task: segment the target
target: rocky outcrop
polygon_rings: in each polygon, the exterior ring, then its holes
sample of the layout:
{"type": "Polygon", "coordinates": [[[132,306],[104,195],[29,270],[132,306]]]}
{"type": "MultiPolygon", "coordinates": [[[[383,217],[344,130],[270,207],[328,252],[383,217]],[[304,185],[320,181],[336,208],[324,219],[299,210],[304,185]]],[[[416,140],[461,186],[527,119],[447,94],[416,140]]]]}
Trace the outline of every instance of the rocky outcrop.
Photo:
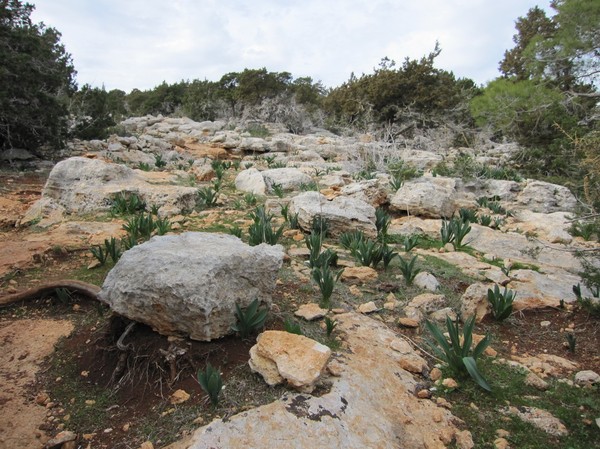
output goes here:
{"type": "Polygon", "coordinates": [[[42,192],[42,198],[32,207],[21,221],[21,224],[27,224],[40,219],[51,213],[56,214],[82,214],[109,210],[113,200],[118,193],[137,194],[149,205],[155,205],[163,209],[164,215],[173,215],[194,210],[197,192],[195,188],[172,185],[176,180],[173,175],[159,172],[144,172],[132,169],[120,164],[107,163],[100,160],[80,157],[73,157],[57,163],[51,172],[42,192]]]}
{"type": "Polygon", "coordinates": [[[267,187],[263,176],[261,172],[255,168],[250,168],[240,172],[236,177],[235,181],[235,185],[236,189],[241,191],[248,192],[258,195],[265,195],[267,187]]]}
{"type": "Polygon", "coordinates": [[[434,177],[423,177],[418,179],[405,182],[404,184],[391,199],[390,204],[390,209],[410,215],[414,215],[431,218],[451,217],[457,209],[456,198],[457,200],[456,180],[452,178],[434,177]]]}
{"type": "Polygon", "coordinates": [[[231,326],[236,323],[235,304],[243,308],[255,299],[269,305],[278,272],[282,265],[284,253],[280,246],[261,245],[250,247],[234,236],[204,233],[185,233],[180,235],[158,236],[125,252],[106,278],[98,297],[118,313],[130,319],[144,323],[163,335],[186,335],[193,339],[206,341],[221,337],[231,333],[231,326]]]}
{"type": "Polygon", "coordinates": [[[576,199],[567,187],[562,186],[541,181],[529,180],[517,200],[519,205],[534,212],[547,213],[562,211],[573,211],[577,203],[576,199]]]}
{"type": "Polygon", "coordinates": [[[375,208],[366,202],[357,199],[341,196],[330,201],[324,196],[317,192],[304,192],[291,199],[289,205],[289,213],[293,215],[298,213],[298,223],[303,230],[310,230],[315,217],[320,217],[328,221],[329,225],[329,231],[332,236],[339,236],[341,233],[356,230],[362,230],[367,236],[375,237],[377,232],[375,224],[375,208]]]}
{"type": "Polygon", "coordinates": [[[355,313],[335,316],[346,345],[344,351],[335,358],[338,377],[331,377],[331,389],[320,397],[301,394],[289,394],[276,402],[223,419],[216,420],[196,431],[188,440],[173,444],[168,449],[232,448],[247,447],[270,449],[281,447],[283,441],[287,447],[299,449],[321,447],[356,449],[370,448],[443,449],[454,443],[464,449],[474,447],[469,433],[456,428],[458,422],[448,409],[439,407],[431,401],[420,399],[415,395],[418,385],[412,374],[403,368],[403,364],[416,367],[419,357],[412,348],[381,323],[355,313]]]}
{"type": "Polygon", "coordinates": [[[276,169],[270,169],[266,170],[261,173],[269,191],[273,193],[274,186],[278,185],[285,191],[290,191],[299,190],[304,185],[308,185],[312,182],[312,178],[308,175],[296,168],[278,168],[276,169]]]}

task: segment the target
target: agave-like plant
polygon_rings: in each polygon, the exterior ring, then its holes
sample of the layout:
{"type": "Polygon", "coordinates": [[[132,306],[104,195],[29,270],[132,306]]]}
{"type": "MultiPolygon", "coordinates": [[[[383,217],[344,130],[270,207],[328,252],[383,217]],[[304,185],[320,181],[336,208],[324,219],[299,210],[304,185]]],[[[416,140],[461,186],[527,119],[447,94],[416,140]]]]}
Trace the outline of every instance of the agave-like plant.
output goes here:
{"type": "Polygon", "coordinates": [[[474,315],[465,321],[462,333],[459,326],[458,320],[454,324],[449,317],[446,317],[446,328],[449,335],[449,342],[446,338],[441,330],[433,323],[427,320],[425,323],[427,328],[434,338],[438,346],[432,346],[437,355],[447,364],[450,370],[460,376],[464,376],[467,374],[482,388],[487,391],[491,391],[491,387],[480,372],[477,366],[477,358],[482,355],[490,342],[488,334],[472,349],[473,335],[472,335],[475,319],[474,315]]]}
{"type": "Polygon", "coordinates": [[[237,322],[231,328],[240,335],[241,338],[246,339],[251,333],[263,328],[268,312],[267,308],[259,309],[259,302],[256,297],[247,307],[242,310],[236,302],[236,310],[235,314],[237,318],[237,322]]]}
{"type": "Polygon", "coordinates": [[[214,368],[209,362],[206,367],[205,371],[199,370],[197,374],[198,381],[202,389],[206,392],[209,397],[213,407],[216,407],[218,403],[220,393],[223,387],[222,379],[219,370],[214,368]]]}
{"type": "Polygon", "coordinates": [[[510,290],[505,287],[502,293],[496,283],[493,290],[490,288],[487,293],[487,298],[492,307],[492,316],[498,321],[502,321],[511,315],[513,308],[513,303],[516,297],[516,292],[510,290]]]}

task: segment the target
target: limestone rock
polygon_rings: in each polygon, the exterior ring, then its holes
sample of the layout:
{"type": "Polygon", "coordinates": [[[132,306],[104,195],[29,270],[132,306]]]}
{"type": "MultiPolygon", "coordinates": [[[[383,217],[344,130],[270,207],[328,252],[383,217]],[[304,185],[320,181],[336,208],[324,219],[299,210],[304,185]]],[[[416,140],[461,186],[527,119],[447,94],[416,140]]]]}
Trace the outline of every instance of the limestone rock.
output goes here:
{"type": "Polygon", "coordinates": [[[357,182],[346,185],[341,189],[340,193],[345,196],[355,198],[367,203],[375,207],[378,207],[388,202],[388,197],[386,189],[384,188],[379,179],[370,179],[357,182]]]}
{"type": "Polygon", "coordinates": [[[357,230],[362,230],[368,237],[375,237],[377,233],[375,225],[375,208],[369,204],[357,199],[341,196],[329,201],[321,193],[311,191],[299,194],[290,200],[289,207],[289,213],[293,215],[297,213],[300,227],[305,230],[310,230],[314,218],[319,216],[329,222],[329,231],[332,236],[336,237],[345,232],[357,230]]]}
{"type": "Polygon", "coordinates": [[[471,316],[475,316],[478,322],[482,320],[488,312],[489,308],[487,300],[487,290],[493,286],[490,284],[476,283],[469,286],[464,293],[461,298],[460,304],[461,316],[465,319],[471,316]]]}
{"type": "Polygon", "coordinates": [[[452,178],[436,177],[421,177],[421,178],[405,182],[404,184],[391,199],[390,204],[390,208],[396,211],[419,216],[432,218],[451,217],[457,208],[455,201],[457,196],[456,187],[456,180],[452,178]]]}
{"type": "Polygon", "coordinates": [[[158,236],[125,252],[106,278],[99,297],[118,313],[133,320],[143,322],[163,335],[188,335],[195,340],[211,340],[231,333],[231,326],[236,323],[235,304],[246,308],[255,298],[269,305],[278,272],[282,265],[284,253],[282,247],[263,244],[253,247],[248,246],[236,237],[228,235],[190,232],[178,235],[158,236]]]}
{"type": "Polygon", "coordinates": [[[312,321],[323,317],[327,314],[327,310],[321,308],[318,304],[314,303],[305,304],[301,305],[298,309],[294,314],[294,315],[302,318],[308,321],[312,321]]]}
{"type": "Polygon", "coordinates": [[[358,266],[360,267],[346,267],[343,272],[341,276],[342,281],[353,281],[355,280],[361,283],[373,281],[378,278],[378,274],[376,270],[370,267],[358,266]]]}
{"type": "MultiPolygon", "coordinates": [[[[123,165],[106,163],[100,160],[78,157],[74,157],[59,162],[53,168],[43,189],[41,200],[46,208],[51,208],[48,202],[55,204],[54,209],[60,207],[68,214],[79,214],[109,210],[113,200],[118,193],[137,193],[147,204],[161,207],[168,207],[172,216],[195,208],[197,192],[195,188],[175,185],[170,184],[176,182],[176,177],[160,172],[142,172],[131,169],[123,165]]],[[[35,204],[31,210],[37,210],[35,204]]],[[[31,219],[36,217],[27,217],[31,219]]]]}
{"type": "Polygon", "coordinates": [[[257,343],[251,350],[251,358],[249,362],[251,369],[264,377],[266,382],[272,385],[285,381],[293,387],[305,392],[310,392],[314,389],[314,385],[324,371],[332,351],[327,347],[307,337],[283,331],[266,331],[258,336],[257,343]],[[264,375],[262,371],[263,367],[268,367],[264,375]],[[274,375],[276,370],[278,375],[274,375]]]}
{"type": "Polygon", "coordinates": [[[368,301],[370,302],[364,303],[359,305],[357,309],[359,313],[367,314],[375,312],[379,310],[377,306],[373,301],[368,301]]]}
{"type": "Polygon", "coordinates": [[[413,282],[417,287],[431,291],[436,291],[440,286],[440,284],[433,274],[426,272],[419,272],[415,277],[413,282]]]}
{"type": "Polygon", "coordinates": [[[528,209],[534,212],[548,213],[560,211],[564,211],[569,212],[574,210],[577,203],[576,199],[567,187],[542,181],[528,180],[526,185],[523,190],[518,196],[517,200],[519,205],[528,209]]]}
{"type": "Polygon", "coordinates": [[[575,374],[575,384],[582,386],[590,386],[600,383],[600,375],[595,372],[591,370],[583,370],[585,371],[580,371],[575,374]]]}
{"type": "Polygon", "coordinates": [[[236,177],[235,181],[235,185],[236,189],[241,191],[253,193],[257,195],[265,195],[267,186],[263,177],[260,171],[255,168],[250,168],[240,172],[236,177]]]}
{"type": "Polygon", "coordinates": [[[298,169],[296,168],[279,168],[275,169],[266,170],[261,173],[267,186],[268,191],[272,192],[275,184],[280,185],[284,191],[291,191],[298,190],[302,184],[308,185],[312,182],[312,178],[298,169]]]}
{"type": "Polygon", "coordinates": [[[511,406],[501,410],[503,413],[517,416],[524,421],[529,423],[549,434],[555,436],[563,436],[568,435],[568,431],[564,424],[557,418],[547,411],[533,407],[522,406],[518,408],[511,406]]]}

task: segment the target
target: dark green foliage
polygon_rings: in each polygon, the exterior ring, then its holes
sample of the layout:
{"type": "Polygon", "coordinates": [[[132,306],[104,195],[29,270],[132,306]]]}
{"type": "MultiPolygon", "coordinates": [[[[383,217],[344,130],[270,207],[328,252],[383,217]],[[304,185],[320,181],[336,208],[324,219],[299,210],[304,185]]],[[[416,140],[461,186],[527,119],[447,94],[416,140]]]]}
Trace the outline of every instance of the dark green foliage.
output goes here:
{"type": "Polygon", "coordinates": [[[238,322],[232,326],[232,330],[238,333],[241,338],[245,339],[251,334],[263,328],[269,310],[265,308],[259,308],[259,302],[257,298],[250,303],[248,307],[241,309],[236,302],[236,310],[235,314],[238,322]]]}
{"type": "Polygon", "coordinates": [[[509,290],[505,287],[502,293],[497,285],[495,285],[493,290],[488,288],[487,299],[492,307],[492,316],[498,321],[502,321],[509,317],[512,313],[514,300],[516,296],[516,292],[509,290]]]}
{"type": "Polygon", "coordinates": [[[375,223],[377,231],[377,237],[380,242],[385,242],[386,237],[388,232],[389,225],[391,221],[391,218],[384,208],[378,207],[375,214],[375,223]]]}
{"type": "Polygon", "coordinates": [[[286,332],[298,335],[303,335],[303,333],[300,325],[297,321],[293,320],[287,319],[284,322],[284,329],[286,332]]]}
{"type": "Polygon", "coordinates": [[[325,237],[327,236],[330,226],[328,220],[316,214],[313,219],[311,226],[311,233],[318,233],[325,237]]]}
{"type": "Polygon", "coordinates": [[[241,239],[242,235],[242,229],[235,225],[229,229],[229,233],[241,239]]]}
{"type": "Polygon", "coordinates": [[[91,248],[92,255],[99,261],[101,265],[104,265],[108,259],[109,256],[114,264],[119,260],[122,253],[121,250],[121,246],[115,238],[111,237],[110,239],[105,239],[103,245],[97,245],[91,248]]]}
{"type": "Polygon", "coordinates": [[[346,232],[341,234],[339,238],[339,242],[344,248],[353,252],[358,245],[361,241],[365,240],[365,236],[363,232],[359,230],[354,230],[356,231],[346,232]]]}
{"type": "Polygon", "coordinates": [[[488,226],[488,228],[491,224],[492,220],[491,216],[484,214],[483,214],[479,216],[479,223],[483,226],[488,226]]]}
{"type": "Polygon", "coordinates": [[[383,266],[384,264],[384,270],[386,270],[393,259],[398,256],[397,252],[393,251],[393,248],[384,243],[381,247],[383,266]]]}
{"type": "Polygon", "coordinates": [[[199,383],[204,392],[208,395],[213,407],[216,407],[219,401],[219,396],[223,387],[221,375],[218,369],[213,368],[209,362],[204,371],[199,370],[197,376],[199,383]]]}
{"type": "Polygon", "coordinates": [[[210,187],[199,188],[197,193],[198,195],[197,203],[199,207],[205,208],[209,208],[215,206],[217,202],[218,198],[218,192],[210,187]]]}
{"type": "Polygon", "coordinates": [[[338,324],[337,320],[334,320],[329,317],[326,316],[324,320],[325,321],[326,329],[326,333],[329,338],[332,334],[335,328],[338,324]]]}
{"type": "Polygon", "coordinates": [[[464,324],[462,331],[457,320],[454,324],[449,317],[446,317],[446,330],[449,335],[450,341],[448,341],[441,330],[433,323],[427,320],[425,324],[431,334],[434,338],[436,345],[431,347],[444,362],[452,372],[459,376],[464,378],[467,374],[484,390],[491,391],[491,388],[479,371],[477,364],[477,358],[482,355],[484,351],[490,342],[490,338],[486,335],[472,350],[473,337],[474,317],[468,318],[464,324]]]}
{"type": "Polygon", "coordinates": [[[116,120],[123,118],[126,112],[124,107],[123,98],[125,94],[123,91],[115,90],[108,92],[103,88],[94,88],[86,84],[71,95],[68,109],[71,116],[71,120],[69,136],[87,140],[96,139],[103,139],[109,136],[109,128],[116,125],[116,120]]]}
{"type": "Polygon", "coordinates": [[[321,294],[320,306],[324,308],[331,309],[331,304],[330,299],[332,295],[335,285],[339,279],[344,269],[342,269],[334,273],[327,264],[323,266],[313,268],[311,273],[313,278],[319,287],[321,294]]]}
{"type": "Polygon", "coordinates": [[[300,226],[298,220],[298,213],[295,213],[295,214],[288,216],[289,220],[288,220],[290,228],[293,229],[300,229],[300,226]]]}
{"type": "Polygon", "coordinates": [[[408,262],[404,257],[399,257],[399,267],[407,285],[411,286],[416,276],[421,270],[415,267],[417,257],[415,254],[408,262]]]}
{"type": "Polygon", "coordinates": [[[465,222],[460,218],[454,217],[450,220],[443,220],[440,233],[442,245],[446,245],[448,243],[452,243],[455,249],[458,250],[462,249],[464,245],[463,240],[471,230],[470,222],[465,222]]]}
{"type": "Polygon", "coordinates": [[[281,237],[284,229],[284,225],[282,225],[275,231],[270,223],[274,216],[266,212],[264,206],[258,206],[251,215],[253,222],[249,228],[249,245],[254,246],[264,243],[275,245],[281,237]]]}
{"type": "Polygon", "coordinates": [[[355,248],[351,249],[353,255],[358,263],[363,266],[371,266],[376,269],[378,264],[383,260],[383,248],[381,244],[370,239],[362,239],[356,244],[355,248]]]}
{"type": "Polygon", "coordinates": [[[258,200],[257,196],[253,193],[251,192],[247,192],[244,196],[244,200],[247,206],[254,206],[256,205],[258,200]]]}
{"type": "Polygon", "coordinates": [[[596,236],[597,241],[600,235],[600,220],[577,220],[579,221],[574,221],[569,229],[569,233],[574,236],[578,236],[583,238],[584,240],[589,241],[595,236],[596,236]]]}
{"type": "Polygon", "coordinates": [[[409,252],[417,246],[419,242],[419,236],[416,234],[412,234],[414,235],[405,236],[403,243],[404,250],[407,254],[409,252]]]}
{"type": "Polygon", "coordinates": [[[569,350],[571,353],[575,353],[576,345],[576,338],[575,334],[571,332],[567,332],[566,335],[565,335],[569,350]]]}
{"type": "Polygon", "coordinates": [[[45,144],[55,150],[62,146],[67,133],[67,110],[64,97],[72,92],[75,86],[74,79],[75,72],[70,56],[60,42],[61,35],[56,29],[40,24],[33,24],[30,17],[35,6],[16,0],[5,0],[0,3],[0,113],[0,149],[23,148],[35,151],[45,144]]]}
{"type": "Polygon", "coordinates": [[[461,208],[459,211],[459,215],[463,222],[476,223],[477,223],[478,219],[477,212],[474,210],[465,208],[461,208]]]}

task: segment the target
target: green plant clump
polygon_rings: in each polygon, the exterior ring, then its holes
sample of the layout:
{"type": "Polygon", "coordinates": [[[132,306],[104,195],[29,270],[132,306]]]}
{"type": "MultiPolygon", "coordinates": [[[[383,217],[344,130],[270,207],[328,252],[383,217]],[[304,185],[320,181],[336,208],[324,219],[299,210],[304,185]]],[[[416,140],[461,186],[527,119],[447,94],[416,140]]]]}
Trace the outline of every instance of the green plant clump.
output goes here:
{"type": "Polygon", "coordinates": [[[241,338],[243,339],[247,338],[250,334],[263,328],[268,312],[267,308],[259,308],[259,302],[256,297],[246,308],[241,309],[236,302],[236,310],[235,314],[238,322],[232,326],[232,330],[238,333],[241,338]]]}
{"type": "Polygon", "coordinates": [[[404,257],[399,257],[399,264],[401,272],[405,280],[406,284],[410,286],[413,282],[416,276],[421,270],[415,267],[416,260],[418,256],[414,255],[409,262],[404,257]]]}
{"type": "Polygon", "coordinates": [[[336,272],[333,272],[327,264],[325,266],[313,268],[312,273],[313,278],[319,287],[321,294],[320,307],[330,309],[331,307],[331,301],[330,301],[335,285],[341,276],[343,269],[336,272]]]}
{"type": "Polygon", "coordinates": [[[198,381],[202,389],[208,395],[213,407],[217,407],[219,400],[219,396],[223,388],[223,384],[220,372],[209,363],[208,363],[204,371],[199,370],[197,375],[198,381]]]}
{"type": "Polygon", "coordinates": [[[450,340],[449,343],[441,330],[433,323],[427,320],[425,324],[431,334],[434,338],[438,346],[431,346],[435,352],[444,362],[453,373],[460,377],[464,378],[467,374],[482,388],[487,391],[491,391],[491,388],[480,372],[477,366],[477,358],[482,355],[484,351],[490,342],[490,338],[486,335],[472,350],[473,336],[473,330],[475,319],[474,315],[465,321],[462,333],[457,320],[454,324],[449,317],[446,317],[446,327],[450,340]]]}
{"type": "Polygon", "coordinates": [[[255,246],[264,243],[271,245],[275,245],[283,234],[284,229],[284,225],[282,225],[275,231],[270,223],[274,216],[266,212],[264,206],[258,206],[251,215],[253,222],[249,228],[249,246],[255,246]]]}
{"type": "Polygon", "coordinates": [[[493,290],[488,288],[487,299],[492,307],[492,314],[495,320],[499,321],[503,321],[511,315],[513,308],[513,304],[516,294],[514,291],[510,290],[505,287],[502,293],[497,285],[495,285],[493,290]]]}

